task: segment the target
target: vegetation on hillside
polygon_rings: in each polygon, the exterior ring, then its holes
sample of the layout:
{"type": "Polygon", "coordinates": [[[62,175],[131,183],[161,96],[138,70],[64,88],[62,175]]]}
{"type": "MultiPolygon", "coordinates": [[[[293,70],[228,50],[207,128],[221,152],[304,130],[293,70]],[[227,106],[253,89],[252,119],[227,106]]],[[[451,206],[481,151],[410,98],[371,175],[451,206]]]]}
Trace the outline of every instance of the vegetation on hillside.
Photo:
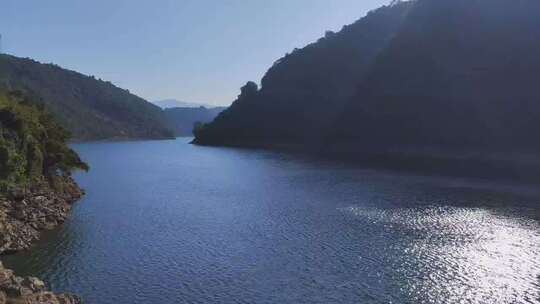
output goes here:
{"type": "Polygon", "coordinates": [[[69,133],[55,122],[52,116],[42,107],[37,106],[20,92],[12,92],[0,91],[0,191],[14,185],[21,186],[39,182],[59,176],[66,176],[76,169],[88,170],[88,166],[78,157],[80,156],[65,144],[69,137],[69,133]]]}
{"type": "Polygon", "coordinates": [[[262,80],[260,90],[254,82],[247,83],[238,99],[212,123],[200,128],[195,142],[201,144],[270,144],[274,142],[299,144],[317,141],[328,129],[342,112],[346,103],[355,93],[358,86],[366,76],[377,55],[384,49],[399,28],[411,7],[411,3],[397,3],[396,5],[383,7],[370,13],[352,25],[346,26],[338,33],[327,32],[324,38],[302,49],[296,49],[291,53],[280,59],[270,68],[262,80]]]}
{"type": "Polygon", "coordinates": [[[199,127],[195,141],[200,144],[245,145],[291,142],[308,147],[316,146],[324,149],[360,151],[379,147],[384,150],[405,147],[438,147],[442,149],[482,149],[489,152],[497,150],[540,150],[536,132],[540,127],[540,94],[536,84],[540,76],[540,2],[533,0],[514,1],[510,0],[418,0],[407,2],[398,2],[374,11],[338,33],[329,32],[320,41],[292,53],[277,61],[262,80],[261,89],[250,83],[234,104],[209,124],[199,127]]]}
{"type": "Polygon", "coordinates": [[[103,81],[92,76],[86,76],[76,72],[64,69],[52,64],[42,64],[33,60],[20,58],[0,53],[0,89],[21,91],[46,105],[47,109],[53,114],[60,124],[71,132],[75,140],[90,140],[136,138],[145,139],[152,139],[173,138],[173,132],[167,128],[166,118],[160,108],[132,94],[128,91],[117,87],[109,82],[103,81]]]}
{"type": "Polygon", "coordinates": [[[441,149],[478,149],[486,151],[528,151],[539,150],[540,146],[536,133],[540,128],[540,94],[537,83],[540,76],[540,2],[532,0],[515,1],[509,0],[451,0],[440,1],[418,0],[415,4],[403,26],[388,46],[378,57],[369,74],[347,106],[331,133],[330,142],[334,144],[393,147],[413,146],[418,147],[437,147],[441,149]]]}

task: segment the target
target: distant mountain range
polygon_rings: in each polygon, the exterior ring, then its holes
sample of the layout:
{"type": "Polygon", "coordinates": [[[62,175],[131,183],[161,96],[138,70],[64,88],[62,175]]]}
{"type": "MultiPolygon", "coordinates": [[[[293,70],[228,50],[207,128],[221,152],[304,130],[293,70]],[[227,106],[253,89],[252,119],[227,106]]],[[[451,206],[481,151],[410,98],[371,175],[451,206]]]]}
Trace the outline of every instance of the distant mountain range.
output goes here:
{"type": "Polygon", "coordinates": [[[161,139],[173,137],[173,132],[169,129],[166,117],[160,108],[133,94],[126,90],[116,87],[112,83],[71,71],[52,64],[43,64],[36,61],[3,54],[0,54],[0,89],[21,91],[44,104],[49,111],[54,115],[61,125],[71,132],[74,140],[131,139],[161,139]]]}
{"type": "Polygon", "coordinates": [[[197,108],[201,107],[210,108],[215,107],[210,105],[201,103],[196,103],[180,101],[175,99],[164,99],[166,100],[153,101],[152,103],[158,106],[163,109],[176,108],[197,108]]]}
{"type": "Polygon", "coordinates": [[[193,130],[196,123],[209,123],[221,112],[227,108],[223,107],[205,108],[207,107],[177,107],[164,109],[164,112],[172,129],[177,137],[189,137],[193,136],[193,130]]]}
{"type": "Polygon", "coordinates": [[[276,61],[263,78],[261,88],[250,82],[242,90],[238,99],[212,122],[197,129],[194,143],[208,145],[291,147],[336,157],[388,164],[392,162],[404,167],[434,169],[443,166],[445,170],[477,172],[476,167],[490,168],[489,172],[504,171],[503,175],[519,177],[523,174],[539,174],[540,163],[509,162],[505,155],[525,154],[536,156],[540,151],[540,91],[538,87],[540,70],[540,0],[417,0],[397,3],[373,11],[352,25],[346,26],[338,33],[329,32],[316,43],[295,51],[276,61]]]}

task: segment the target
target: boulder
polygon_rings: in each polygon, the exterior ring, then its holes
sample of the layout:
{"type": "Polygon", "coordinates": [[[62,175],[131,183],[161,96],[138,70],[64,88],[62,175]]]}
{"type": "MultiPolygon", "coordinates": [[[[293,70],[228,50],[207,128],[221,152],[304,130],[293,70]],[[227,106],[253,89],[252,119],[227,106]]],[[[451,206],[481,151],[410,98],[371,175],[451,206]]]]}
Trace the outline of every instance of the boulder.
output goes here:
{"type": "Polygon", "coordinates": [[[60,304],[60,303],[57,297],[53,293],[49,292],[39,292],[41,293],[37,293],[29,295],[23,297],[23,299],[22,303],[27,304],[60,304]]]}
{"type": "MultiPolygon", "coordinates": [[[[5,196],[0,196],[0,254],[29,249],[34,241],[38,240],[42,231],[52,229],[64,222],[67,217],[72,205],[83,193],[73,181],[69,178],[65,181],[67,186],[61,191],[56,191],[46,186],[35,186],[30,190],[15,187],[10,189],[5,196]]],[[[33,277],[22,278],[17,276],[10,270],[5,268],[0,261],[0,304],[78,304],[83,303],[79,297],[69,294],[57,294],[47,291],[45,283],[40,279],[33,277]]]]}
{"type": "Polygon", "coordinates": [[[39,279],[35,277],[28,277],[24,279],[21,284],[22,286],[28,288],[34,292],[40,292],[44,291],[46,287],[44,282],[39,279]]]}
{"type": "Polygon", "coordinates": [[[60,304],[82,304],[82,302],[81,298],[75,295],[69,294],[61,294],[56,296],[60,304]]]}

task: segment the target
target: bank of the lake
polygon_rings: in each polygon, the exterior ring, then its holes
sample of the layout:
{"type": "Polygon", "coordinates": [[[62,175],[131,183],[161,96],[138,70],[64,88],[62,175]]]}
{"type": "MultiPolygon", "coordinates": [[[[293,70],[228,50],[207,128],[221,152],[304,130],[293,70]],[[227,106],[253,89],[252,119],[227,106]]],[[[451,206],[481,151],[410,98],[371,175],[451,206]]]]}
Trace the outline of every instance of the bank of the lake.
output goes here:
{"type": "MultiPolygon", "coordinates": [[[[41,237],[46,232],[54,229],[65,221],[69,214],[72,204],[82,196],[83,192],[71,177],[55,177],[54,186],[47,182],[36,184],[29,187],[15,186],[2,193],[0,197],[0,255],[29,250],[41,237]]],[[[81,303],[80,298],[75,295],[64,293],[55,294],[49,291],[45,282],[34,276],[20,277],[10,269],[5,268],[1,260],[2,256],[0,256],[0,304],[14,304],[18,303],[35,304],[76,304],[81,303]]]]}
{"type": "Polygon", "coordinates": [[[7,257],[5,263],[22,275],[35,275],[50,283],[54,291],[67,290],[78,293],[89,303],[401,303],[539,303],[540,249],[540,193],[535,188],[474,180],[403,175],[385,171],[374,171],[292,154],[243,149],[190,146],[188,138],[169,141],[75,144],[75,149],[93,168],[88,174],[76,174],[76,180],[88,192],[73,209],[71,217],[31,251],[7,257]]]}

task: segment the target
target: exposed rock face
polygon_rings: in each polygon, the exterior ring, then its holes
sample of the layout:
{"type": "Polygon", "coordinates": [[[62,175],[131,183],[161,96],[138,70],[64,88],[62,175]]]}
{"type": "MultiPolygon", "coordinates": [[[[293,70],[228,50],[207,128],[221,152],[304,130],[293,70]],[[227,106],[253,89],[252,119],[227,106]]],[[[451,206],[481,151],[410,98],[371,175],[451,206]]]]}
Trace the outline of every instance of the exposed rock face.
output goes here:
{"type": "Polygon", "coordinates": [[[29,304],[77,304],[82,303],[79,297],[69,294],[56,294],[46,291],[45,283],[37,278],[31,277],[23,278],[14,275],[13,271],[4,268],[0,261],[0,304],[16,304],[20,303],[29,304]]]}
{"type": "Polygon", "coordinates": [[[18,251],[28,249],[35,240],[39,239],[40,231],[52,229],[65,221],[71,208],[71,204],[81,197],[83,193],[81,189],[70,179],[66,179],[62,184],[62,190],[53,190],[49,187],[45,186],[40,186],[27,191],[19,189],[14,189],[9,192],[4,199],[0,198],[0,254],[18,251]]]}
{"type": "MultiPolygon", "coordinates": [[[[68,215],[72,204],[84,194],[72,179],[68,178],[63,180],[59,189],[54,190],[47,186],[41,185],[30,190],[14,189],[8,191],[4,198],[0,197],[0,254],[9,253],[28,249],[38,239],[42,231],[52,229],[64,222],[68,215]]],[[[37,278],[31,277],[24,278],[16,276],[12,270],[5,269],[0,261],[0,304],[18,303],[33,304],[73,304],[82,303],[78,297],[70,294],[54,294],[46,290],[45,283],[37,278]]]]}

